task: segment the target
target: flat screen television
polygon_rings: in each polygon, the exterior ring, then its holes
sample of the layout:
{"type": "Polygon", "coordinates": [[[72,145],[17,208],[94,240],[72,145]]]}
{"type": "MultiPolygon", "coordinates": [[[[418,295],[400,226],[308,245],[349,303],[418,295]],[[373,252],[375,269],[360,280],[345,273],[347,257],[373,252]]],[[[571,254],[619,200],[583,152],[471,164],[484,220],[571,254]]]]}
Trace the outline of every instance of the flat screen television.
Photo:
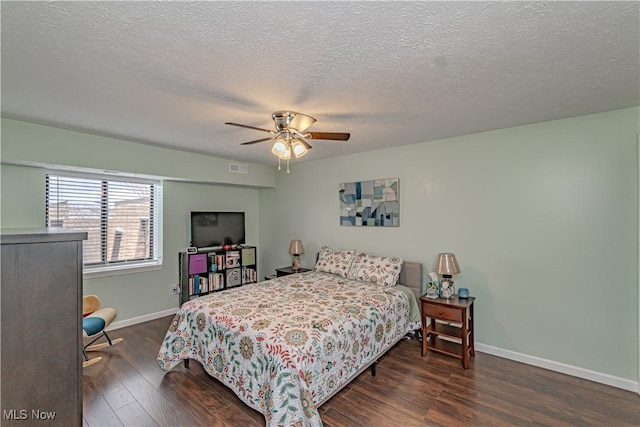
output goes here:
{"type": "Polygon", "coordinates": [[[191,246],[199,248],[208,247],[215,247],[229,244],[234,245],[245,244],[245,216],[244,212],[197,212],[191,211],[191,246]]]}

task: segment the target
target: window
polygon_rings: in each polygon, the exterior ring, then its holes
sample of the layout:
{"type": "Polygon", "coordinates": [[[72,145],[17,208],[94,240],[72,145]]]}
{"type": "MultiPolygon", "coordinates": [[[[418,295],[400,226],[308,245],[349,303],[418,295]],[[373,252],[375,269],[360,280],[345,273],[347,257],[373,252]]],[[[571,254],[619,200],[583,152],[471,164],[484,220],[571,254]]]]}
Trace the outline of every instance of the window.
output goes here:
{"type": "Polygon", "coordinates": [[[51,172],[46,175],[46,223],[48,227],[60,227],[86,231],[89,238],[83,243],[83,261],[85,272],[115,272],[131,268],[148,267],[161,264],[160,253],[160,220],[162,187],[160,181],[129,178],[109,177],[95,175],[51,172]]]}

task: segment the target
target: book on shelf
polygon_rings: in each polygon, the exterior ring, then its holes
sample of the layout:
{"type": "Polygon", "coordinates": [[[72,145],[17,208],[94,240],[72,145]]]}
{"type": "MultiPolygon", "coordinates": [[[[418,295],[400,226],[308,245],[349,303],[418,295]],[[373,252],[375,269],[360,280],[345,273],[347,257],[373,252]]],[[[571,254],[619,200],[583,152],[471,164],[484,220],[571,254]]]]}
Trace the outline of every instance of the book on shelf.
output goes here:
{"type": "Polygon", "coordinates": [[[224,275],[221,273],[213,273],[213,272],[209,274],[210,291],[219,290],[224,288],[224,275]]]}
{"type": "Polygon", "coordinates": [[[255,269],[251,268],[243,267],[242,271],[243,277],[243,283],[252,283],[257,281],[257,273],[255,269]]]}
{"type": "Polygon", "coordinates": [[[210,285],[210,281],[208,277],[199,275],[195,275],[189,278],[189,295],[198,295],[207,293],[211,291],[210,285]]]}
{"type": "Polygon", "coordinates": [[[224,270],[226,266],[225,255],[221,254],[218,254],[214,257],[216,257],[216,271],[220,270],[224,270]]]}

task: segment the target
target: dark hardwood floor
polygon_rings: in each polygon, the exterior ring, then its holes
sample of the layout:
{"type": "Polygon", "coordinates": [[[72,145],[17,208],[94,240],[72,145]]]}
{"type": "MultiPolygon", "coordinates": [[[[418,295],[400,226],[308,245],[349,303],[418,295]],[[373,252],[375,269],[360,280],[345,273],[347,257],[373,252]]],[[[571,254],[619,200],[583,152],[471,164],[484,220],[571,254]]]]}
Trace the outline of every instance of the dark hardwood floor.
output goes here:
{"type": "MultiPolygon", "coordinates": [[[[432,353],[420,358],[420,343],[415,340],[402,340],[379,361],[375,378],[368,369],[319,409],[325,426],[555,426],[640,426],[640,395],[630,392],[477,352],[468,370],[462,370],[460,360],[432,353]]],[[[182,364],[167,373],[156,365],[156,355],[171,319],[168,317],[113,331],[111,337],[124,337],[123,343],[99,352],[90,353],[91,357],[102,356],[104,360],[83,370],[84,426],[264,426],[264,416],[247,406],[230,390],[209,376],[197,362],[192,361],[188,370],[182,364]]]]}

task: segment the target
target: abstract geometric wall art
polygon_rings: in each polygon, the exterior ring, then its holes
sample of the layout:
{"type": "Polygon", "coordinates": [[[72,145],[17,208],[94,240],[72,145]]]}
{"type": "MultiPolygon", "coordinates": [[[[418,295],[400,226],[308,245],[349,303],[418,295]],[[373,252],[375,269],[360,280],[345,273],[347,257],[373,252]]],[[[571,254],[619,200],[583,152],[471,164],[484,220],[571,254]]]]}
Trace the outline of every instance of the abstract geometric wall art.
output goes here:
{"type": "Polygon", "coordinates": [[[399,226],[399,178],[394,178],[346,183],[339,184],[340,215],[340,224],[344,226],[372,226],[395,227],[399,226]]]}

